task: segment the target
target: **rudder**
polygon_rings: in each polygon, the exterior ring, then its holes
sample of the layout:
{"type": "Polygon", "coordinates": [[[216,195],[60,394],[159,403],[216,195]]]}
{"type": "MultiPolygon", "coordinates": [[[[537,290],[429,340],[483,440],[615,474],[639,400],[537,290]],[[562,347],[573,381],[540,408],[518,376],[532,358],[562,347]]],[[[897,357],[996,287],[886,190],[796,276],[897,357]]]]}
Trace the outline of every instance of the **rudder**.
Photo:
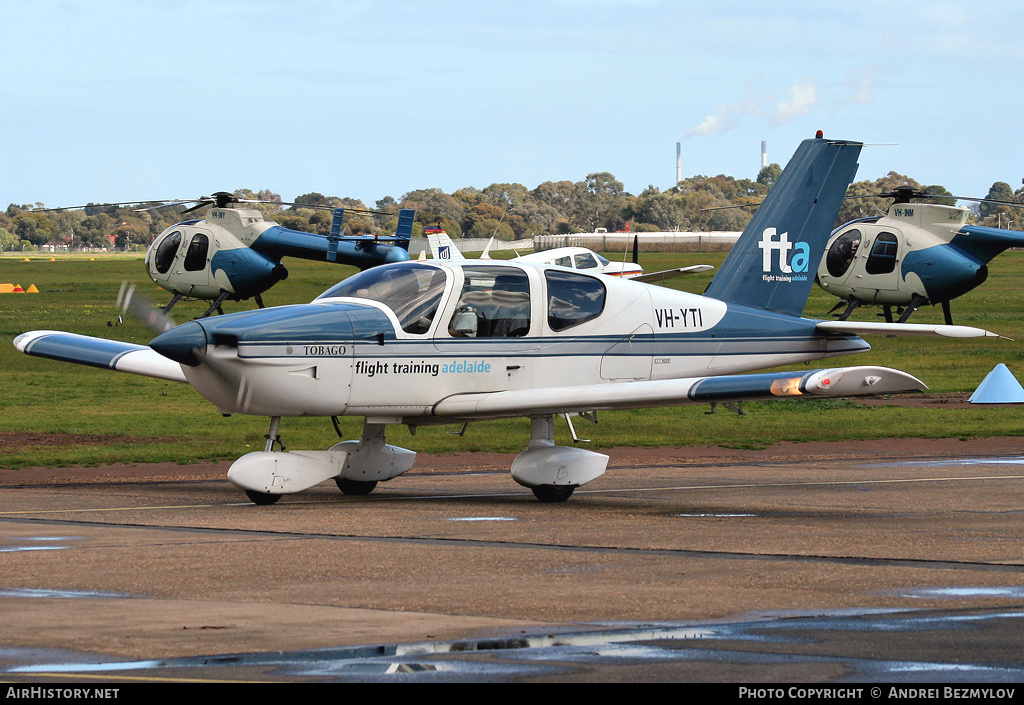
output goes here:
{"type": "Polygon", "coordinates": [[[818,138],[803,141],[741,235],[704,295],[731,303],[800,316],[806,304],[815,275],[847,189],[856,174],[862,143],[818,138]]]}

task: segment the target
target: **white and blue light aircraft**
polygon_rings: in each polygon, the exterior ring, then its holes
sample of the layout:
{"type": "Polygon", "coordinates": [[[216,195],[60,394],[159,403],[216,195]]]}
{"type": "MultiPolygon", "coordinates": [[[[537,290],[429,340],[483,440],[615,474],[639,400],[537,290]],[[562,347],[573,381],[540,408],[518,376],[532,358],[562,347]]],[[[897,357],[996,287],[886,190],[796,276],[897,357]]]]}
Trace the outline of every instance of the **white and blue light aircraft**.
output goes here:
{"type": "Polygon", "coordinates": [[[459,260],[397,263],[368,269],[343,281],[308,304],[259,309],[187,322],[159,335],[147,346],[52,331],[34,331],[17,336],[14,346],[28,354],[187,383],[225,415],[238,413],[271,417],[266,449],[239,457],[227,477],[259,505],[333,479],[344,493],[363,494],[411,469],[416,453],[386,443],[385,430],[389,425],[461,424],[484,419],[530,417],[532,439],[512,464],[512,477],[543,501],[561,501],[605,472],[609,456],[579,448],[554,445],[553,416],[621,409],[757,399],[831,397],[921,390],[925,386],[910,374],[883,367],[861,366],[747,374],[743,373],[867,351],[870,346],[857,334],[933,334],[959,337],[995,335],[976,328],[814,320],[801,317],[819,261],[846,189],[855,175],[861,143],[820,138],[804,140],[703,296],[618,278],[519,261],[459,260]],[[362,436],[324,450],[274,450],[283,416],[364,416],[362,436]]]}
{"type": "MultiPolygon", "coordinates": [[[[677,276],[709,271],[714,268],[710,265],[695,265],[648,273],[635,261],[636,257],[634,246],[634,262],[614,262],[587,248],[576,246],[568,246],[516,256],[517,261],[557,266],[610,276],[630,279],[640,282],[659,282],[677,276]]],[[[434,259],[449,260],[465,260],[464,256],[444,230],[440,226],[424,230],[434,259]]],[[[488,250],[484,250],[481,259],[490,259],[488,250]]]]}

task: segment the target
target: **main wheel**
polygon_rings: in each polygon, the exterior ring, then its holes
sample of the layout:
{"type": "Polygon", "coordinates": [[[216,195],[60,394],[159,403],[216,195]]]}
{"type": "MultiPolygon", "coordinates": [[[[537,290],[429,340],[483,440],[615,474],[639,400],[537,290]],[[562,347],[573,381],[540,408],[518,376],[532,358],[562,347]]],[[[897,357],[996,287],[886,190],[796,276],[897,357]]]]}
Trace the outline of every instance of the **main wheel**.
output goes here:
{"type": "Polygon", "coordinates": [[[575,485],[538,485],[531,488],[536,497],[539,501],[547,503],[562,502],[566,501],[573,493],[576,487],[575,485]]]}
{"type": "Polygon", "coordinates": [[[377,481],[363,481],[340,478],[335,478],[337,486],[344,494],[351,495],[366,495],[372,492],[377,485],[377,481]]]}
{"type": "Polygon", "coordinates": [[[275,503],[283,496],[279,494],[272,494],[249,490],[245,490],[245,494],[254,504],[262,506],[271,505],[275,503]]]}

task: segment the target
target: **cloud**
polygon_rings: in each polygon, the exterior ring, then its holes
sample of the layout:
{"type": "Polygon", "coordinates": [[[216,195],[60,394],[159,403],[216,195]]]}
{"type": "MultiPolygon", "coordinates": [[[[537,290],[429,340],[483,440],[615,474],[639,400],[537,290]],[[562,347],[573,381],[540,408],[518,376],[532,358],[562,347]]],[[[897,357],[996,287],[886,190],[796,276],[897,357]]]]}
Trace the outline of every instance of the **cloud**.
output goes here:
{"type": "Polygon", "coordinates": [[[874,68],[872,67],[863,72],[852,72],[848,75],[841,88],[841,93],[835,100],[832,107],[840,107],[847,104],[873,104],[873,91],[876,78],[874,68]]]}
{"type": "Polygon", "coordinates": [[[832,112],[849,104],[872,104],[875,81],[875,68],[852,70],[843,81],[829,84],[820,84],[812,79],[789,86],[786,99],[777,101],[770,92],[759,95],[748,87],[746,98],[733,104],[719,106],[714,114],[707,115],[700,124],[686,131],[684,139],[700,135],[720,135],[733,129],[744,119],[750,117],[764,117],[774,127],[788,123],[823,107],[832,112]]]}
{"type": "Polygon", "coordinates": [[[749,97],[733,105],[719,106],[715,114],[706,116],[701,124],[687,131],[684,135],[684,139],[699,135],[713,135],[725,133],[735,128],[742,118],[760,113],[759,101],[753,97],[749,97]]]}
{"type": "Polygon", "coordinates": [[[777,104],[770,118],[773,125],[781,125],[807,114],[818,104],[817,88],[813,82],[808,82],[792,86],[789,91],[790,99],[777,104]]]}

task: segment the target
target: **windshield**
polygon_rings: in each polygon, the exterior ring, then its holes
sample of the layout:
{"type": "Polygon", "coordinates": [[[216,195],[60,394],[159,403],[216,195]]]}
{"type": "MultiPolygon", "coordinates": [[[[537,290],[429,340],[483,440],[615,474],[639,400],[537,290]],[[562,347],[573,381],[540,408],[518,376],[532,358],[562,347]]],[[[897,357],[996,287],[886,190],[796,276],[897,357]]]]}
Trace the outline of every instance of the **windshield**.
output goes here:
{"type": "Polygon", "coordinates": [[[390,266],[380,266],[366,270],[343,281],[322,294],[317,299],[337,297],[354,297],[377,301],[389,307],[394,313],[404,331],[414,334],[422,334],[427,332],[436,313],[446,282],[446,273],[441,269],[416,263],[403,263],[390,266]]]}

